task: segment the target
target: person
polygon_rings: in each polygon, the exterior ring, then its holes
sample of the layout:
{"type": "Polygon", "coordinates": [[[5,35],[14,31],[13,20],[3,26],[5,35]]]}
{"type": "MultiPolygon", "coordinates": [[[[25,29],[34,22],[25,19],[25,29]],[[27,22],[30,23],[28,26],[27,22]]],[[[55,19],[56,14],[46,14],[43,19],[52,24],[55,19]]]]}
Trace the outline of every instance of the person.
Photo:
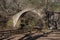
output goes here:
{"type": "Polygon", "coordinates": [[[54,24],[56,30],[57,28],[57,21],[55,21],[55,26],[54,24]]]}
{"type": "Polygon", "coordinates": [[[24,23],[24,19],[22,17],[21,21],[21,25],[20,23],[21,28],[19,29],[23,29],[25,25],[24,23]]]}

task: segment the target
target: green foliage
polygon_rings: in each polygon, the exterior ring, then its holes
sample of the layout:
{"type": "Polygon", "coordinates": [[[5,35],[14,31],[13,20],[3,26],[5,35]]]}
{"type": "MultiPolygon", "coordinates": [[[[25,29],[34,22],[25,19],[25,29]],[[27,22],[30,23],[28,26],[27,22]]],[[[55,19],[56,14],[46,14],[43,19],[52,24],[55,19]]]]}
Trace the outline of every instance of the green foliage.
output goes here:
{"type": "Polygon", "coordinates": [[[48,10],[53,11],[60,11],[60,4],[59,6],[57,2],[49,2],[48,5],[48,10]]]}
{"type": "Polygon", "coordinates": [[[12,20],[8,20],[6,24],[7,24],[6,29],[13,29],[13,21],[12,20]]]}

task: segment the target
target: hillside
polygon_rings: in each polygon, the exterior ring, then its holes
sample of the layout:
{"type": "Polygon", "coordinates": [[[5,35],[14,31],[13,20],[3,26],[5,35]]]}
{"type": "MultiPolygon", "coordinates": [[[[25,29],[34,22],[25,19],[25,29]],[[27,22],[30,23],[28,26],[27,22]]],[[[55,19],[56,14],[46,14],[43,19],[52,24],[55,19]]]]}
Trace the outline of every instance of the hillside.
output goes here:
{"type": "Polygon", "coordinates": [[[44,0],[0,0],[0,27],[3,28],[8,24],[6,24],[7,22],[10,18],[10,17],[24,9],[28,7],[33,7],[37,8],[37,9],[46,7],[47,4],[48,10],[53,11],[55,11],[58,10],[56,11],[60,10],[60,5],[56,5],[54,5],[58,3],[59,4],[58,2],[60,1],[58,1],[56,2],[57,1],[53,2],[55,1],[50,0],[52,1],[48,0],[48,2],[44,0]]]}

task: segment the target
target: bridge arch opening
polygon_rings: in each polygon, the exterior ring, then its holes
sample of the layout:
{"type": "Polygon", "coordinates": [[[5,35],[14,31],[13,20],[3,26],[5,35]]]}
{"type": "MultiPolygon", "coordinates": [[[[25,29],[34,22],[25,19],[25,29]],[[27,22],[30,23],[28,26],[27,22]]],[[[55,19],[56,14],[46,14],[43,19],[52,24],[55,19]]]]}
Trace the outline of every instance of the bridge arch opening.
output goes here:
{"type": "Polygon", "coordinates": [[[22,13],[18,20],[17,24],[16,25],[17,29],[28,29],[26,30],[30,29],[28,30],[36,28],[40,28],[40,31],[43,27],[43,22],[39,15],[36,13],[31,11],[27,11],[23,13],[22,13]]]}

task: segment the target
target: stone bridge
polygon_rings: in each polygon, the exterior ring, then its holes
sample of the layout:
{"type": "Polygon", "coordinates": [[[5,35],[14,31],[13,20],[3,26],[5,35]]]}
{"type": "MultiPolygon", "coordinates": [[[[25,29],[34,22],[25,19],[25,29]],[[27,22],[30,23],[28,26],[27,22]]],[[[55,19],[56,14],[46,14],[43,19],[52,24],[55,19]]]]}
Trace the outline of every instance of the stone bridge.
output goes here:
{"type": "Polygon", "coordinates": [[[18,13],[12,16],[13,23],[13,27],[16,27],[17,22],[21,15],[24,13],[29,11],[35,13],[36,14],[42,19],[43,16],[42,9],[38,9],[32,8],[28,8],[24,9],[18,13]]]}

